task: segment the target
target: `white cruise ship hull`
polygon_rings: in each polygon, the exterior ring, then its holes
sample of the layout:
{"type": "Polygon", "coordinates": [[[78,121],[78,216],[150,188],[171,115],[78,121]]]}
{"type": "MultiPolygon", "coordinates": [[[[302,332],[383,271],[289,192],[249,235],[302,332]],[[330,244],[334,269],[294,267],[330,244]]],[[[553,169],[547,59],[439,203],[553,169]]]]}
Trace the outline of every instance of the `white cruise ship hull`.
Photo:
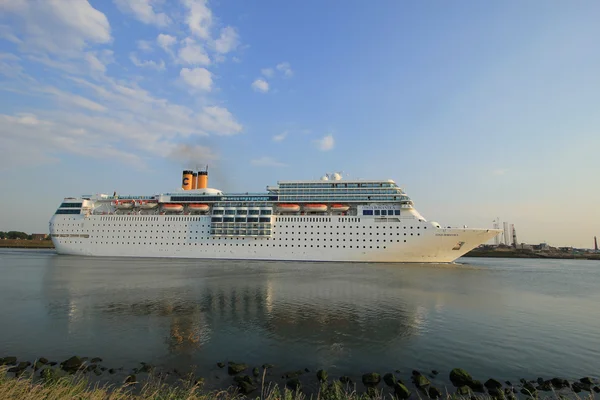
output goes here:
{"type": "Polygon", "coordinates": [[[323,218],[273,216],[273,232],[270,237],[234,236],[216,236],[210,234],[211,218],[207,216],[181,216],[177,217],[147,216],[55,215],[51,220],[50,229],[53,242],[58,254],[90,256],[226,259],[305,261],[427,263],[447,263],[452,262],[474,248],[499,234],[500,230],[491,229],[441,228],[429,222],[418,219],[409,214],[406,218],[381,219],[335,216],[323,218]]]}

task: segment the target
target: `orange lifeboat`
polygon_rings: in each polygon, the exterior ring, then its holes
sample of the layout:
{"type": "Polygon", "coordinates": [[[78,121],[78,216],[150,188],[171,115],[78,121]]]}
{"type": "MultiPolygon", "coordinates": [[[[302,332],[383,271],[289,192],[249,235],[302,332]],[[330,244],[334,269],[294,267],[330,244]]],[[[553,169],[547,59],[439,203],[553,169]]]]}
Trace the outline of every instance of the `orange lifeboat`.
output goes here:
{"type": "Polygon", "coordinates": [[[157,201],[153,200],[142,200],[138,202],[140,209],[153,209],[157,207],[158,205],[157,201]]]}
{"type": "Polygon", "coordinates": [[[333,211],[340,212],[344,212],[348,211],[350,207],[348,205],[338,204],[332,204],[331,206],[331,210],[333,211]]]}
{"type": "Polygon", "coordinates": [[[113,203],[114,206],[118,209],[129,209],[133,208],[134,204],[134,201],[132,200],[115,200],[113,203]]]}
{"type": "Polygon", "coordinates": [[[308,212],[326,212],[327,210],[327,205],[323,204],[308,204],[304,205],[304,210],[308,212]]]}
{"type": "Polygon", "coordinates": [[[191,212],[205,212],[209,211],[209,206],[206,204],[189,204],[188,206],[188,210],[191,212]]]}
{"type": "Polygon", "coordinates": [[[279,204],[278,207],[279,211],[284,212],[296,212],[300,211],[300,206],[297,204],[279,204]]]}
{"type": "Polygon", "coordinates": [[[179,204],[168,203],[162,205],[163,210],[167,212],[179,212],[183,211],[183,205],[179,204]]]}

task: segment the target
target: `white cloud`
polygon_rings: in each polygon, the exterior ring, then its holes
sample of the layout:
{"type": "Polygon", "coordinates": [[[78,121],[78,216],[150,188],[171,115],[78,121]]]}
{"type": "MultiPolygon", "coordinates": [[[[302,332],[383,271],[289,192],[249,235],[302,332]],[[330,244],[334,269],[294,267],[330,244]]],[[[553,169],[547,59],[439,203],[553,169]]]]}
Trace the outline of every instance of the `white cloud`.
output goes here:
{"type": "Polygon", "coordinates": [[[282,62],[282,63],[277,64],[276,69],[280,71],[284,74],[285,77],[289,77],[293,76],[293,71],[292,71],[290,63],[286,62],[282,62]]]}
{"type": "Polygon", "coordinates": [[[88,110],[100,112],[106,111],[106,107],[98,103],[81,96],[75,94],[62,91],[54,87],[48,86],[46,87],[42,87],[36,90],[42,93],[53,95],[57,101],[67,104],[77,106],[88,110]]]}
{"type": "Polygon", "coordinates": [[[57,161],[58,156],[68,153],[88,157],[103,159],[109,158],[118,160],[140,167],[143,163],[139,156],[130,153],[116,148],[109,144],[102,143],[101,139],[83,129],[66,129],[63,125],[47,120],[42,119],[35,114],[27,113],[12,115],[0,114],[0,170],[31,163],[44,164],[57,161]]]}
{"type": "MultiPolygon", "coordinates": [[[[0,89],[23,97],[30,96],[34,101],[25,101],[26,109],[0,113],[0,169],[9,160],[27,162],[33,157],[39,163],[57,162],[66,154],[105,158],[141,166],[148,160],[165,157],[182,150],[182,143],[192,143],[200,138],[212,135],[234,135],[243,132],[243,126],[227,108],[215,105],[205,96],[199,96],[193,104],[178,104],[171,90],[166,91],[168,98],[159,96],[141,86],[152,79],[147,72],[114,61],[114,54],[104,46],[112,41],[110,26],[105,15],[91,6],[88,0],[0,0],[0,16],[7,14],[11,27],[0,26],[0,37],[10,38],[23,53],[15,55],[0,52],[0,76],[9,76],[0,89]],[[43,65],[45,73],[27,75],[32,61],[43,65]]],[[[163,49],[172,56],[173,61],[184,64],[179,77],[191,89],[207,92],[213,89],[213,74],[200,66],[212,63],[209,55],[221,56],[234,49],[238,39],[236,30],[227,26],[216,41],[209,36],[213,15],[202,0],[180,0],[187,4],[194,37],[181,40],[165,33],[158,35],[155,41],[142,40],[132,43],[138,48],[129,54],[131,63],[139,67],[165,69],[165,62],[157,57],[147,61],[148,53],[155,47],[163,49]],[[202,38],[204,27],[208,36],[202,38]]],[[[140,4],[149,4],[154,14],[145,13],[148,23],[162,24],[151,15],[159,15],[159,4],[166,4],[169,0],[152,0],[126,4],[128,11],[142,19],[140,4]]],[[[184,145],[207,160],[217,158],[210,148],[197,145],[184,145]]]]}
{"type": "Polygon", "coordinates": [[[211,72],[204,68],[196,68],[192,69],[184,68],[180,72],[180,76],[183,81],[192,88],[195,89],[205,91],[211,91],[212,85],[213,84],[211,72]]]}
{"type": "Polygon", "coordinates": [[[273,76],[274,72],[275,71],[271,68],[264,68],[260,70],[262,71],[261,72],[264,76],[269,78],[273,76]]]}
{"type": "Polygon", "coordinates": [[[322,138],[314,141],[316,144],[318,149],[322,151],[328,151],[332,149],[333,149],[335,142],[333,136],[330,134],[322,138]]]}
{"type": "Polygon", "coordinates": [[[153,60],[149,60],[143,61],[138,59],[136,55],[133,53],[131,54],[130,55],[130,59],[132,63],[138,67],[146,68],[150,68],[158,70],[165,70],[165,64],[163,60],[161,60],[157,64],[157,62],[153,60]]]}
{"type": "Polygon", "coordinates": [[[279,162],[272,158],[267,156],[265,156],[260,158],[251,160],[251,164],[256,166],[277,167],[283,167],[287,166],[286,164],[279,162]]]}
{"type": "Polygon", "coordinates": [[[4,0],[0,4],[0,9],[7,13],[13,13],[20,19],[19,23],[13,25],[17,29],[11,33],[11,37],[21,42],[21,48],[26,51],[37,51],[42,50],[54,53],[60,53],[66,55],[71,55],[82,50],[89,44],[104,44],[111,41],[110,26],[108,20],[104,14],[91,6],[88,0],[73,1],[45,0],[24,1],[4,0]],[[17,38],[20,33],[21,38],[17,38]]]}
{"type": "Polygon", "coordinates": [[[156,13],[151,4],[153,0],[113,0],[121,11],[128,14],[132,14],[138,20],[146,24],[152,24],[161,27],[168,25],[171,21],[167,15],[163,13],[156,13]]]}
{"type": "Polygon", "coordinates": [[[187,38],[183,40],[183,47],[180,48],[178,54],[178,61],[183,64],[196,65],[209,65],[211,61],[208,55],[203,47],[192,39],[191,38],[187,38]]]}
{"type": "Polygon", "coordinates": [[[259,78],[254,81],[251,86],[254,90],[260,92],[264,93],[268,92],[269,88],[269,86],[268,82],[264,80],[259,78]]]}
{"type": "Polygon", "coordinates": [[[287,136],[288,134],[289,133],[285,132],[280,133],[282,134],[274,135],[272,139],[276,142],[280,142],[284,140],[287,136]]]}
{"type": "Polygon", "coordinates": [[[182,1],[188,12],[186,18],[186,22],[192,34],[202,39],[210,39],[210,29],[212,25],[212,12],[208,7],[205,0],[182,0],[182,1]]]}
{"type": "Polygon", "coordinates": [[[137,42],[137,46],[139,50],[146,52],[148,52],[152,51],[152,43],[151,41],[143,40],[138,40],[137,42]]]}
{"type": "Polygon", "coordinates": [[[215,48],[218,53],[224,54],[228,53],[236,48],[239,42],[239,37],[236,31],[233,27],[227,26],[221,30],[220,36],[215,42],[215,48]]]}
{"type": "Polygon", "coordinates": [[[170,51],[171,46],[173,46],[176,42],[177,41],[176,37],[166,34],[162,34],[162,33],[157,36],[157,44],[166,51],[170,51]]]}
{"type": "Polygon", "coordinates": [[[198,121],[199,125],[210,131],[220,135],[230,135],[240,133],[242,130],[242,126],[234,120],[233,116],[226,108],[215,106],[208,107],[204,107],[203,113],[198,116],[198,121]]]}

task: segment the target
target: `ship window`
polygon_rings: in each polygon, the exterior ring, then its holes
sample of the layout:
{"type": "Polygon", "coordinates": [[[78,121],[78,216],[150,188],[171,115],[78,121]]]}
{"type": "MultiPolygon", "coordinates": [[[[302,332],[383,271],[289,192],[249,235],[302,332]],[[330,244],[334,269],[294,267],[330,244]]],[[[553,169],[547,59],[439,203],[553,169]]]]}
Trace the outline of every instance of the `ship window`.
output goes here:
{"type": "Polygon", "coordinates": [[[373,210],[363,210],[363,215],[373,215],[373,210]]]}

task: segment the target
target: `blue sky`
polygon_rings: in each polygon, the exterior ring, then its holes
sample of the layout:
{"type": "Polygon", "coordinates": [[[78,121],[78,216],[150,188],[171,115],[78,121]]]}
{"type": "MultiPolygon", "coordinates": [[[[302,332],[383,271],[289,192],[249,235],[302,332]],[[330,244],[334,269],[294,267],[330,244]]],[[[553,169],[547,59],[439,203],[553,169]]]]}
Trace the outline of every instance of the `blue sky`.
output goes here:
{"type": "Polygon", "coordinates": [[[520,241],[591,247],[594,235],[600,235],[599,145],[600,105],[600,3],[593,1],[566,2],[478,1],[430,2],[386,1],[368,2],[272,1],[248,2],[187,0],[0,0],[0,230],[47,231],[48,220],[63,197],[91,193],[153,194],[178,188],[182,169],[209,163],[209,185],[228,191],[261,191],[278,180],[315,179],[327,172],[342,171],[346,177],[393,179],[407,191],[424,217],[448,225],[491,227],[495,217],[515,224],[520,241]]]}

